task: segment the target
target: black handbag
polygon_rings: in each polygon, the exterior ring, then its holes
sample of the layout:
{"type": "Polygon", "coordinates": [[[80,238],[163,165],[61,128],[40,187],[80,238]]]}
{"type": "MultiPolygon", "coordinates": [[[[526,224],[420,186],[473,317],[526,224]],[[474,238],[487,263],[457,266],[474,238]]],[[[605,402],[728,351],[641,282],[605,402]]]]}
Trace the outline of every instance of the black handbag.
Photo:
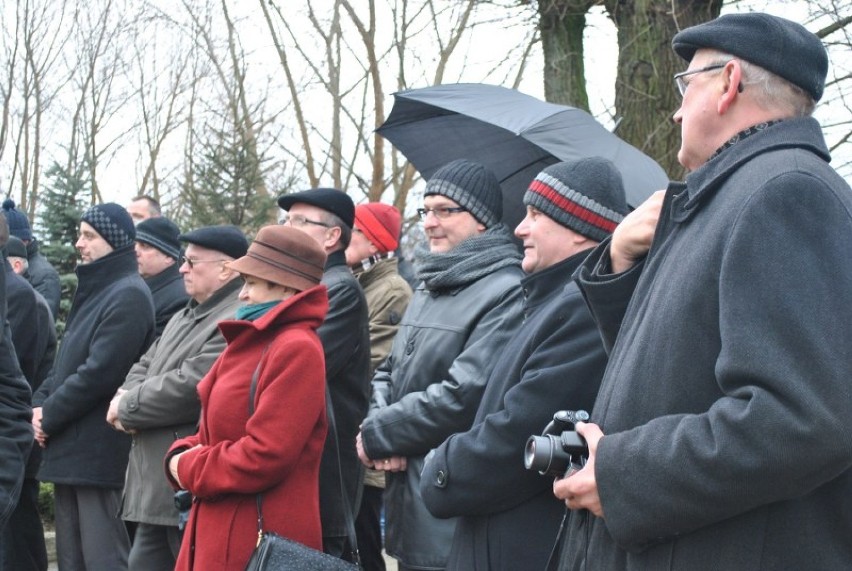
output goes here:
{"type": "MultiPolygon", "coordinates": [[[[256,498],[258,517],[258,542],[249,559],[245,571],[357,571],[361,569],[354,528],[354,524],[348,499],[343,488],[342,471],[340,478],[350,543],[356,563],[352,563],[317,550],[269,531],[263,531],[262,494],[257,494],[256,498]]],[[[331,400],[327,390],[326,392],[327,414],[337,450],[339,468],[339,447],[331,400]]],[[[259,363],[253,375],[250,391],[249,416],[255,411],[253,404],[260,364],[259,363]]]]}

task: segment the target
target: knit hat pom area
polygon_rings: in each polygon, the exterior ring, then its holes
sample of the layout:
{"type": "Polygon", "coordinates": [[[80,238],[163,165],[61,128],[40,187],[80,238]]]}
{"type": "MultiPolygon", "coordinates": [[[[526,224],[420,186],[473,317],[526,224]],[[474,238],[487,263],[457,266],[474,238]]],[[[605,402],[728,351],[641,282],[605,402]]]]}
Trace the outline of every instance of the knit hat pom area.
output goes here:
{"type": "Polygon", "coordinates": [[[10,198],[6,198],[1,205],[8,224],[10,234],[17,237],[22,240],[29,241],[33,239],[29,222],[26,214],[16,209],[16,203],[10,198]]]}
{"type": "Polygon", "coordinates": [[[81,221],[88,224],[115,249],[124,247],[133,243],[137,234],[132,219],[125,208],[115,203],[105,203],[92,206],[81,216],[81,221]]]}

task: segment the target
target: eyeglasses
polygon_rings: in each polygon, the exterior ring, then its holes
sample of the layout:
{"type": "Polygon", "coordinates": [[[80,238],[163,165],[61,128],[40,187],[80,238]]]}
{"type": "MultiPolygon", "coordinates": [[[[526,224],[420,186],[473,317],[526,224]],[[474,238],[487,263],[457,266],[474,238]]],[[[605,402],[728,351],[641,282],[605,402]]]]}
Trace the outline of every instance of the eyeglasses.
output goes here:
{"type": "Polygon", "coordinates": [[[440,219],[447,219],[450,215],[467,211],[467,209],[462,207],[439,207],[437,208],[420,208],[416,210],[421,220],[425,220],[430,212],[440,219]]]}
{"type": "Polygon", "coordinates": [[[181,258],[182,265],[184,263],[188,265],[191,270],[196,264],[205,263],[223,262],[228,261],[224,259],[202,260],[194,260],[183,255],[181,258]]]}
{"type": "Polygon", "coordinates": [[[676,86],[682,98],[689,84],[690,83],[683,78],[696,74],[716,70],[724,68],[727,63],[724,63],[715,64],[694,70],[690,70],[678,73],[673,76],[676,86]]]}
{"type": "Polygon", "coordinates": [[[281,224],[283,225],[288,224],[294,227],[302,227],[311,224],[328,228],[332,227],[330,225],[321,221],[313,220],[307,218],[301,215],[285,215],[282,219],[281,224]]]}

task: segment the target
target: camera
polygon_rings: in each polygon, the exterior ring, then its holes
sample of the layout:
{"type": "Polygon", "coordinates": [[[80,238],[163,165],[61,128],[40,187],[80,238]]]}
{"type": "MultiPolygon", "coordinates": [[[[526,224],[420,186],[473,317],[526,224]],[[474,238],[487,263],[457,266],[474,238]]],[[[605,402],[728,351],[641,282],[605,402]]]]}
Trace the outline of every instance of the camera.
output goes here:
{"type": "Polygon", "coordinates": [[[187,490],[180,490],[174,493],[174,503],[179,512],[178,527],[181,531],[184,529],[188,520],[193,498],[192,494],[187,490]]]}
{"type": "Polygon", "coordinates": [[[524,462],[526,469],[538,471],[542,475],[547,475],[561,478],[583,467],[588,456],[588,447],[585,439],[574,431],[576,422],[588,422],[590,417],[588,412],[581,410],[560,410],[555,413],[552,420],[544,429],[541,436],[533,435],[527,441],[524,454],[524,462]]]}

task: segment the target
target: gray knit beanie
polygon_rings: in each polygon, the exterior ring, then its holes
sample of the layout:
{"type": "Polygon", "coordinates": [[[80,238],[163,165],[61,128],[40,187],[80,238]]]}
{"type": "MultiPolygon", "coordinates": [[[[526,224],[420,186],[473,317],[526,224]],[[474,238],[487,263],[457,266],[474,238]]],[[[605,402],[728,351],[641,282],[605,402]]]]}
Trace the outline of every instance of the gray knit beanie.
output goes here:
{"type": "Polygon", "coordinates": [[[115,203],[105,203],[92,206],[82,214],[81,221],[88,223],[108,243],[116,250],[133,243],[136,233],[132,219],[125,208],[115,203]]]}
{"type": "Polygon", "coordinates": [[[181,253],[181,245],[179,240],[180,230],[173,222],[164,217],[157,217],[144,220],[136,224],[136,241],[145,243],[155,248],[164,254],[176,260],[180,259],[181,253]]]}
{"type": "Polygon", "coordinates": [[[424,196],[439,195],[449,198],[467,210],[478,221],[488,228],[500,222],[502,215],[502,208],[503,200],[500,184],[493,172],[481,164],[463,159],[458,159],[443,166],[430,178],[424,192],[424,196]]]}
{"type": "Polygon", "coordinates": [[[524,204],[536,208],[560,224],[582,235],[599,242],[608,237],[629,211],[622,182],[622,176],[611,161],[600,157],[590,157],[572,161],[560,162],[545,168],[532,182],[523,199],[524,204]]]}

